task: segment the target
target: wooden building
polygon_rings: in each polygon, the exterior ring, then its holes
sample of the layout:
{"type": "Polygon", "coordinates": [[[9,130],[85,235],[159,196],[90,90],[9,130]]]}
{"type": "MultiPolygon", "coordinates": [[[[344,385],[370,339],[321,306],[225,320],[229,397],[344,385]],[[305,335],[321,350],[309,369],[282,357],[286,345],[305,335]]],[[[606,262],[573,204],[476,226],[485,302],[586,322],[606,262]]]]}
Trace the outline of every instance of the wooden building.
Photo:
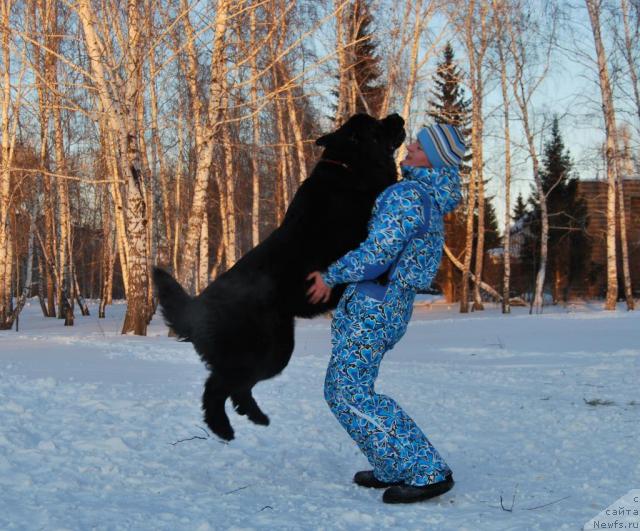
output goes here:
{"type": "MultiPolygon", "coordinates": [[[[606,292],[607,272],[607,255],[606,238],[607,220],[606,215],[608,182],[603,180],[581,180],[578,185],[579,194],[586,200],[588,215],[588,233],[591,245],[590,261],[590,270],[587,281],[583,287],[576,286],[572,291],[572,295],[591,298],[596,297],[602,297],[606,292]]],[[[625,214],[632,285],[635,296],[640,294],[640,178],[626,178],[623,182],[625,214]]],[[[622,269],[620,243],[620,225],[616,218],[618,263],[619,284],[622,291],[622,269]]]]}

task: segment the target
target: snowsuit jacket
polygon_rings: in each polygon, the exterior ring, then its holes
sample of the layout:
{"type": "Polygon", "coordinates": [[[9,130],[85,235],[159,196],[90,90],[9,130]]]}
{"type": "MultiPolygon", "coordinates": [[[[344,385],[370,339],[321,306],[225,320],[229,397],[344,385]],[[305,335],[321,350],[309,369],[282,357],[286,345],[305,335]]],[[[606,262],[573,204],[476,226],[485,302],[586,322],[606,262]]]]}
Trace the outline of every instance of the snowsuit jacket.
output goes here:
{"type": "Polygon", "coordinates": [[[397,285],[404,290],[416,291],[428,288],[437,272],[441,258],[444,242],[444,216],[455,208],[461,199],[460,177],[457,167],[445,167],[434,169],[415,167],[403,167],[403,180],[389,187],[378,196],[368,225],[369,231],[368,236],[362,244],[333,263],[321,277],[330,288],[339,283],[358,283],[355,289],[381,301],[390,285],[397,285]],[[384,284],[373,282],[383,274],[387,273],[388,283],[384,284]]]}

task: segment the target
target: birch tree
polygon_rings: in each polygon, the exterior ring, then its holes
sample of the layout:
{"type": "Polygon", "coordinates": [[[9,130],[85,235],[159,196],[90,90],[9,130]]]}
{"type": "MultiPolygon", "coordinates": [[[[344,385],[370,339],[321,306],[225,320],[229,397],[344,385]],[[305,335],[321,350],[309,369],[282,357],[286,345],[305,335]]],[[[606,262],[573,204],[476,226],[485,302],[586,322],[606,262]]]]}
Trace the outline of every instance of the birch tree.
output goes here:
{"type": "Polygon", "coordinates": [[[12,163],[14,159],[23,88],[23,80],[25,72],[25,50],[21,48],[16,67],[12,71],[12,55],[18,51],[18,45],[12,33],[12,17],[17,4],[11,0],[0,0],[0,51],[2,60],[0,74],[3,84],[0,105],[1,112],[0,117],[1,148],[0,157],[0,330],[11,328],[17,314],[13,306],[12,280],[14,273],[14,228],[12,221],[12,189],[13,185],[12,174],[12,163]]]}
{"type": "MultiPolygon", "coordinates": [[[[548,254],[549,224],[547,202],[540,172],[540,164],[538,151],[535,141],[535,134],[532,111],[532,98],[547,74],[550,63],[552,38],[548,38],[546,45],[542,66],[536,70],[536,66],[528,60],[535,49],[530,41],[526,39],[529,29],[525,23],[526,19],[531,23],[530,13],[525,12],[522,4],[518,3],[513,9],[508,11],[504,21],[509,36],[508,41],[510,56],[513,66],[513,75],[511,80],[512,92],[517,105],[525,137],[527,150],[532,164],[533,176],[540,209],[541,225],[540,252],[540,263],[536,274],[535,291],[532,302],[531,309],[538,313],[542,312],[544,287],[548,254]]],[[[551,16],[551,23],[556,20],[551,16]]],[[[556,31],[552,24],[551,31],[556,31]]]]}
{"type": "MultiPolygon", "coordinates": [[[[469,21],[473,20],[473,24],[465,24],[465,42],[469,63],[469,78],[472,102],[472,175],[470,179],[477,187],[477,216],[478,220],[475,257],[475,276],[478,280],[482,279],[484,256],[485,219],[483,132],[484,128],[483,102],[485,95],[484,82],[484,62],[489,43],[490,5],[486,2],[481,2],[478,11],[475,10],[474,2],[471,1],[469,21]]],[[[478,281],[474,285],[474,310],[484,310],[478,281]]],[[[471,207],[468,215],[474,215],[471,207]]]]}
{"type": "Polygon", "coordinates": [[[511,204],[510,200],[511,188],[511,175],[512,171],[511,156],[510,107],[510,100],[507,75],[507,60],[505,48],[504,11],[508,8],[503,0],[493,0],[493,25],[496,37],[495,41],[497,53],[497,68],[500,73],[500,84],[502,100],[504,143],[504,181],[505,205],[503,235],[503,280],[502,313],[510,313],[510,288],[511,266],[510,240],[511,224],[511,204]]]}
{"type": "MultiPolygon", "coordinates": [[[[483,163],[482,146],[482,136],[483,118],[482,114],[483,84],[483,63],[488,43],[488,32],[487,28],[489,4],[483,2],[477,3],[473,0],[465,0],[451,3],[449,16],[459,34],[467,53],[469,70],[468,77],[472,100],[472,130],[471,134],[472,166],[467,187],[465,246],[462,274],[460,313],[469,312],[469,287],[474,235],[474,221],[477,204],[478,222],[478,233],[476,253],[480,252],[476,259],[476,277],[480,282],[482,266],[484,241],[484,201],[482,196],[482,167],[483,163]]],[[[482,309],[479,289],[474,289],[474,309],[482,309]]]]}
{"type": "Polygon", "coordinates": [[[627,310],[632,311],[635,307],[635,302],[633,296],[633,292],[629,259],[629,250],[627,228],[624,188],[624,179],[633,174],[633,164],[631,155],[630,140],[630,132],[628,127],[622,127],[619,136],[623,146],[619,147],[621,158],[619,168],[617,184],[618,198],[618,219],[620,230],[620,242],[623,273],[623,278],[625,299],[627,306],[627,310]]]}
{"type": "Polygon", "coordinates": [[[637,47],[640,34],[640,7],[637,2],[633,2],[634,5],[635,17],[633,15],[629,0],[620,0],[620,8],[622,20],[623,34],[620,45],[628,69],[635,107],[636,115],[638,119],[638,127],[640,127],[640,89],[638,77],[638,68],[636,63],[635,50],[637,47]]]}
{"type": "Polygon", "coordinates": [[[607,230],[606,234],[607,248],[607,289],[605,305],[605,310],[615,310],[616,306],[618,291],[616,252],[616,201],[618,167],[617,140],[617,133],[615,111],[613,100],[613,95],[606,55],[602,38],[600,17],[602,4],[602,0],[585,0],[591,26],[595,47],[598,69],[598,74],[606,136],[606,166],[608,186],[607,191],[607,230]]]}
{"type": "MultiPolygon", "coordinates": [[[[252,191],[251,214],[251,240],[253,247],[257,246],[260,241],[260,169],[259,163],[261,161],[259,156],[261,139],[260,130],[260,115],[258,107],[258,92],[260,85],[260,77],[258,73],[257,53],[252,53],[250,62],[252,81],[251,87],[252,131],[253,153],[251,157],[251,177],[252,191]]],[[[251,51],[255,50],[258,40],[258,32],[256,20],[258,8],[254,7],[251,11],[250,16],[250,35],[251,51]]]]}
{"type": "MultiPolygon", "coordinates": [[[[147,203],[145,187],[145,170],[139,141],[138,98],[142,98],[142,76],[145,53],[141,32],[141,2],[137,0],[128,0],[126,11],[126,35],[116,32],[116,36],[122,36],[119,44],[124,56],[118,59],[108,41],[110,37],[104,20],[101,25],[89,0],[79,0],[75,6],[83,29],[85,45],[91,69],[90,79],[94,86],[101,113],[112,137],[114,151],[117,155],[119,175],[126,181],[126,233],[128,237],[127,262],[128,275],[127,298],[127,312],[121,333],[133,332],[137,335],[146,335],[146,328],[151,316],[151,309],[148,305],[149,274],[148,267],[147,203]],[[117,63],[123,64],[121,69],[114,68],[117,63]]],[[[118,20],[112,13],[109,20],[118,20]]]]}
{"type": "MultiPolygon", "coordinates": [[[[207,100],[203,103],[198,84],[198,78],[201,68],[196,47],[195,32],[190,19],[189,6],[186,0],[181,0],[181,9],[186,13],[182,18],[187,40],[186,47],[188,58],[187,80],[192,108],[197,166],[195,176],[193,197],[190,205],[183,248],[181,254],[182,258],[178,266],[178,278],[187,291],[194,292],[195,268],[202,221],[205,210],[210,171],[213,158],[214,140],[219,131],[221,121],[223,117],[226,92],[226,81],[225,54],[226,44],[225,37],[231,4],[231,0],[220,0],[217,4],[213,25],[212,54],[210,69],[210,82],[207,93],[207,100]]],[[[229,222],[228,210],[223,213],[229,222]]],[[[227,249],[230,255],[234,251],[227,249]]]]}
{"type": "MultiPolygon", "coordinates": [[[[53,54],[42,52],[42,48],[55,48],[55,43],[51,42],[53,33],[51,29],[52,10],[51,6],[41,1],[31,3],[29,13],[29,20],[30,32],[33,36],[31,66],[36,74],[35,78],[38,97],[38,111],[40,134],[39,164],[42,170],[41,179],[43,198],[42,207],[44,211],[44,228],[45,236],[41,243],[48,248],[40,255],[41,259],[45,256],[56,257],[58,238],[55,219],[53,180],[51,173],[49,150],[49,134],[51,111],[51,91],[49,85],[51,81],[51,63],[55,61],[53,54]]],[[[50,274],[51,268],[47,267],[43,269],[47,281],[42,283],[43,291],[42,295],[44,300],[44,288],[47,292],[46,301],[43,310],[45,317],[54,317],[56,313],[56,301],[61,312],[62,298],[65,294],[59,282],[54,282],[54,277],[50,274]]],[[[73,319],[72,312],[67,312],[66,324],[73,319]]],[[[69,303],[65,301],[66,308],[70,308],[69,303]]],[[[62,312],[57,315],[62,318],[62,312]]]]}
{"type": "MultiPolygon", "coordinates": [[[[41,32],[44,41],[33,46],[36,63],[35,67],[41,69],[41,75],[37,76],[37,84],[40,96],[42,128],[41,140],[42,144],[41,153],[43,167],[49,167],[51,158],[49,155],[47,133],[50,118],[53,125],[53,164],[51,169],[57,174],[66,174],[64,135],[61,113],[62,104],[58,79],[58,63],[61,35],[64,31],[58,24],[58,3],[50,0],[39,0],[33,3],[32,21],[34,26],[34,36],[41,32]]],[[[76,293],[74,277],[70,206],[67,179],[57,178],[55,182],[57,197],[58,215],[54,225],[59,228],[59,235],[54,233],[55,229],[51,228],[52,243],[56,246],[55,255],[57,304],[58,308],[58,318],[65,318],[65,326],[72,326],[74,322],[74,300],[76,293]]],[[[55,220],[55,211],[49,201],[50,220],[55,220]]]]}
{"type": "Polygon", "coordinates": [[[333,4],[336,11],[335,21],[336,33],[336,44],[338,63],[337,107],[334,120],[334,127],[338,127],[349,115],[350,110],[348,105],[349,87],[349,64],[347,47],[349,42],[348,27],[348,15],[345,7],[347,3],[342,0],[334,0],[333,4]]]}

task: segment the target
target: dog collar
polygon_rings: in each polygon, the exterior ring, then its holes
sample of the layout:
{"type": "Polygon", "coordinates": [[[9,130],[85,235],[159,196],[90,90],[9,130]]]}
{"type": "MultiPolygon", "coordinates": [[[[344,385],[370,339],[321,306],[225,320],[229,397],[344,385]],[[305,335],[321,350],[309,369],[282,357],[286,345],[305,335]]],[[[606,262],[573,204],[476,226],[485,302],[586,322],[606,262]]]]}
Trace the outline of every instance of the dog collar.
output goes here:
{"type": "Polygon", "coordinates": [[[351,169],[347,164],[343,162],[330,159],[323,158],[318,162],[326,162],[341,166],[346,169],[349,170],[351,169]]]}

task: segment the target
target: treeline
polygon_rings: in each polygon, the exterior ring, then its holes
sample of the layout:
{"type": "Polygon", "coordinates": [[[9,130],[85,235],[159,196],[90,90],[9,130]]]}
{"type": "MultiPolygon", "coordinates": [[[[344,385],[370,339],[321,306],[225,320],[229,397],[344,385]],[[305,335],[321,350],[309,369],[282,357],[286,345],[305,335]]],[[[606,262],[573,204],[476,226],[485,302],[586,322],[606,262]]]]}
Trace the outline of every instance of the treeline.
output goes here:
{"type": "MultiPolygon", "coordinates": [[[[541,135],[550,133],[537,126],[534,100],[553,60],[564,51],[558,38],[573,13],[562,12],[557,3],[456,0],[446,1],[288,0],[131,0],[127,2],[80,0],[70,4],[52,0],[0,1],[1,150],[0,155],[0,328],[10,329],[28,296],[38,294],[44,314],[73,323],[75,313],[88,311],[83,297],[99,298],[101,316],[114,296],[127,299],[127,314],[122,331],[143,334],[155,309],[149,271],[155,263],[171,268],[188,291],[197,292],[279,224],[289,200],[318,157],[313,139],[357,111],[380,116],[399,111],[412,131],[433,119],[459,124],[468,138],[469,156],[464,168],[465,200],[456,216],[462,220],[460,234],[447,250],[450,263],[459,272],[460,310],[479,309],[487,295],[502,300],[504,311],[509,311],[510,283],[511,186],[514,156],[527,156],[536,192],[530,204],[536,273],[534,307],[540,310],[547,271],[570,260],[555,252],[562,237],[550,222],[555,208],[538,151],[541,135]],[[499,288],[483,281],[483,263],[498,229],[487,192],[488,179],[498,179],[504,197],[501,244],[504,251],[504,271],[499,288]],[[503,158],[497,178],[486,171],[487,137],[501,139],[503,158]],[[490,94],[501,96],[500,121],[486,105],[490,94]]],[[[574,51],[595,60],[607,139],[608,216],[625,216],[616,200],[621,194],[615,102],[628,96],[640,115],[640,95],[614,83],[608,73],[614,56],[633,77],[631,86],[637,89],[638,6],[622,1],[613,5],[587,0],[577,8],[591,22],[593,47],[574,51]],[[615,22],[602,25],[602,13],[615,22]]],[[[614,221],[609,246],[607,308],[613,309],[617,292],[616,256],[626,253],[626,238],[617,250],[614,221]]],[[[630,279],[627,302],[632,304],[630,279]]]]}

